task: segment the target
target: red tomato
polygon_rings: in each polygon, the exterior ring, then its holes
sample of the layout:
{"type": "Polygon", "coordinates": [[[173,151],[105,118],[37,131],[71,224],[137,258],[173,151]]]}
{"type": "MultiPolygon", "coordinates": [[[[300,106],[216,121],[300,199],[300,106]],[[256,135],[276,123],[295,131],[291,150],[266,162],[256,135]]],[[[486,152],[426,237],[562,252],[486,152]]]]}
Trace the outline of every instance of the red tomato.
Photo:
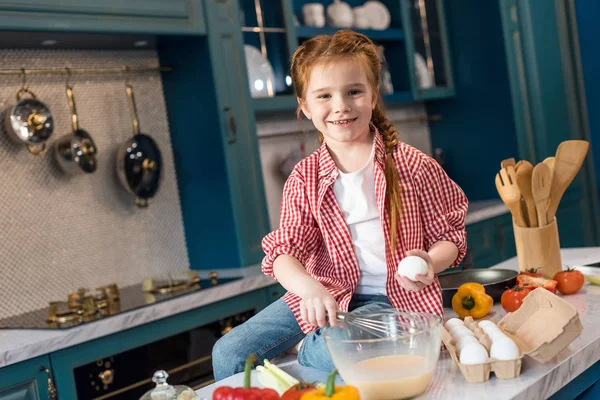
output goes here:
{"type": "Polygon", "coordinates": [[[504,291],[501,297],[501,304],[503,309],[507,312],[513,312],[517,310],[521,305],[523,300],[529,293],[534,288],[530,287],[524,287],[516,286],[511,289],[508,289],[504,291]]]}
{"type": "Polygon", "coordinates": [[[560,293],[565,294],[572,294],[577,292],[583,287],[584,283],[584,275],[580,271],[570,268],[565,271],[558,272],[554,277],[554,280],[558,282],[557,288],[560,293]]]}

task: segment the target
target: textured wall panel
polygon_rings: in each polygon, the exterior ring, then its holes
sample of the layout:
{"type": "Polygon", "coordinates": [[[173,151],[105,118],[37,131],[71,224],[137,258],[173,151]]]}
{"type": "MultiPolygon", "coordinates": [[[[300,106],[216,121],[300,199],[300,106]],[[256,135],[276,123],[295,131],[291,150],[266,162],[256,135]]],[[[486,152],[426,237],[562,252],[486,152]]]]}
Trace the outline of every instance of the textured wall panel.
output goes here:
{"type": "MultiPolygon", "coordinates": [[[[23,145],[15,144],[1,127],[0,133],[0,318],[47,306],[48,301],[66,299],[66,295],[80,287],[94,287],[114,282],[123,286],[138,283],[145,277],[189,269],[176,178],[161,81],[159,73],[145,73],[127,78],[134,88],[142,132],[152,135],[161,149],[164,163],[161,188],[147,209],[136,209],[132,198],[120,185],[114,166],[118,147],[132,135],[132,126],[124,88],[126,77],[118,75],[75,75],[71,77],[81,127],[92,135],[98,148],[98,170],[93,174],[67,176],[59,168],[52,151],[41,157],[32,156],[23,145]]],[[[158,66],[158,59],[154,51],[128,51],[0,50],[0,68],[94,67],[137,66],[158,66]]],[[[70,115],[65,92],[65,77],[60,75],[32,75],[27,77],[27,84],[52,110],[56,126],[50,144],[71,131],[70,115]]],[[[15,95],[21,85],[21,76],[0,75],[0,105],[3,110],[16,102],[15,95]]]]}

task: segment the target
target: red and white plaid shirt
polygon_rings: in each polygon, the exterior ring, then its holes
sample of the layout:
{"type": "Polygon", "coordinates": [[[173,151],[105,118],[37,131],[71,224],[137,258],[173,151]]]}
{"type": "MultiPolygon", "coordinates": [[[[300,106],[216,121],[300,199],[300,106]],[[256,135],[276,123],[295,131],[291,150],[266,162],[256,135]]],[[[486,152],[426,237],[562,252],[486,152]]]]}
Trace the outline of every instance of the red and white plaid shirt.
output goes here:
{"type": "MultiPolygon", "coordinates": [[[[375,157],[374,179],[377,204],[386,242],[386,255],[387,273],[386,290],[388,298],[394,307],[404,311],[426,312],[443,316],[443,310],[440,284],[436,276],[433,283],[419,292],[405,290],[394,279],[399,261],[406,256],[406,252],[413,249],[428,250],[436,241],[445,240],[455,243],[460,252],[452,266],[458,265],[466,253],[466,240],[465,221],[468,205],[468,200],[459,186],[451,180],[435,160],[418,150],[404,143],[398,143],[393,156],[400,178],[402,201],[402,212],[396,249],[393,254],[389,246],[390,224],[384,204],[386,187],[384,172],[386,154],[382,136],[375,130],[374,135],[375,157]]],[[[284,186],[280,215],[280,227],[263,238],[262,245],[266,254],[262,263],[262,271],[274,278],[273,263],[277,256],[284,254],[297,258],[305,267],[309,274],[323,284],[333,296],[341,311],[346,311],[359,279],[360,272],[351,236],[333,190],[333,184],[339,173],[324,141],[319,149],[297,164],[284,186]]],[[[288,291],[283,298],[294,314],[303,332],[308,333],[317,328],[300,319],[300,297],[288,291]]]]}

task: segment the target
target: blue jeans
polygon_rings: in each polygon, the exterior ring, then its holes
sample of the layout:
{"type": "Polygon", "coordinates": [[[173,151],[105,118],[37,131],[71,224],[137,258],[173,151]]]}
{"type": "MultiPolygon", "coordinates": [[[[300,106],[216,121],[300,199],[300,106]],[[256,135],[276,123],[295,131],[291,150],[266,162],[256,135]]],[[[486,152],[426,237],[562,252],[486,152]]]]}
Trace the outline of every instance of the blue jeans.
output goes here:
{"type": "MultiPolygon", "coordinates": [[[[324,328],[319,328],[307,335],[302,332],[288,305],[280,298],[244,323],[236,327],[217,341],[212,352],[212,360],[214,377],[218,381],[243,371],[246,359],[251,354],[255,354],[261,364],[265,358],[269,360],[280,355],[286,350],[297,344],[305,338],[298,354],[298,361],[300,365],[311,367],[321,370],[330,371],[334,368],[323,337],[324,328]]],[[[383,295],[365,295],[355,294],[349,305],[349,311],[354,313],[375,311],[384,308],[392,307],[387,297],[383,295]]]]}

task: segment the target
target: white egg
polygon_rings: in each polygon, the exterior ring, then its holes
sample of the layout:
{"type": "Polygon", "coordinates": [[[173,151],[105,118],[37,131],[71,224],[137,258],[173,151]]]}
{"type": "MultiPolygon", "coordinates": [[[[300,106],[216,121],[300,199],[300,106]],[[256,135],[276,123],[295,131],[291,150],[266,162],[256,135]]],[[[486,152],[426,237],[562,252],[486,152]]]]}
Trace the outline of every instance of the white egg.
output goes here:
{"type": "Polygon", "coordinates": [[[457,341],[456,339],[456,347],[459,353],[464,348],[468,345],[474,343],[479,343],[479,341],[473,336],[467,335],[463,335],[465,336],[461,336],[457,341]]]}
{"type": "Polygon", "coordinates": [[[478,324],[485,332],[488,327],[494,328],[498,327],[491,321],[487,320],[483,320],[478,322],[478,324]]]}
{"type": "Polygon", "coordinates": [[[445,326],[448,331],[456,326],[464,326],[464,325],[463,321],[457,318],[452,318],[447,321],[446,320],[445,326]]]}
{"type": "Polygon", "coordinates": [[[412,281],[416,281],[416,275],[421,274],[426,275],[428,271],[428,267],[426,262],[423,258],[416,256],[408,256],[403,259],[399,263],[397,271],[399,275],[405,276],[412,281]]]}
{"type": "Polygon", "coordinates": [[[487,333],[486,331],[487,336],[491,339],[490,340],[493,342],[501,338],[507,337],[502,331],[497,328],[493,329],[489,329],[487,333]]]}
{"type": "Polygon", "coordinates": [[[481,344],[477,343],[473,343],[465,346],[460,352],[459,361],[463,364],[480,364],[485,362],[488,358],[488,354],[485,348],[481,344]]]}
{"type": "Polygon", "coordinates": [[[490,350],[490,357],[500,360],[516,360],[519,356],[519,349],[515,342],[506,336],[493,341],[490,350]]]}
{"type": "Polygon", "coordinates": [[[450,330],[449,332],[455,340],[456,342],[460,337],[465,336],[474,336],[473,332],[469,329],[467,327],[458,325],[450,330]]]}

